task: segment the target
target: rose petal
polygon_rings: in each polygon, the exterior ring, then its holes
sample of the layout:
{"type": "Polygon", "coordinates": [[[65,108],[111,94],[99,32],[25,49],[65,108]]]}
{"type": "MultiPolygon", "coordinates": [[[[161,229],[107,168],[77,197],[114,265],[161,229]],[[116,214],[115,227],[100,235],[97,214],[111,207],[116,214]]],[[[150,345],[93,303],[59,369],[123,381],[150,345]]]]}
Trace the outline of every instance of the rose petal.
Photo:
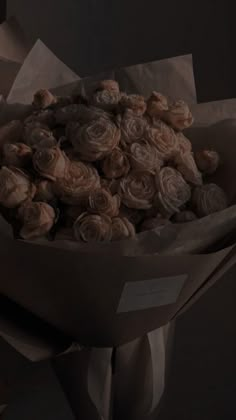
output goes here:
{"type": "Polygon", "coordinates": [[[78,241],[82,240],[85,242],[109,242],[112,237],[112,224],[111,220],[108,216],[104,215],[92,215],[85,213],[79,217],[76,221],[74,225],[74,233],[75,237],[78,241]]]}
{"type": "Polygon", "coordinates": [[[21,229],[20,234],[22,238],[28,240],[39,237],[45,236],[52,228],[56,220],[56,214],[53,208],[46,203],[40,202],[31,202],[27,203],[20,208],[18,212],[19,217],[23,224],[21,229]]]}
{"type": "Polygon", "coordinates": [[[31,182],[28,176],[20,170],[16,168],[12,168],[10,169],[6,167],[2,167],[0,170],[0,204],[8,208],[13,208],[17,207],[25,201],[34,197],[36,191],[36,187],[31,182]]]}
{"type": "Polygon", "coordinates": [[[210,150],[203,150],[201,151],[195,152],[194,156],[198,169],[205,174],[210,174],[208,175],[215,173],[220,163],[220,159],[219,155],[216,151],[210,150]]]}
{"type": "Polygon", "coordinates": [[[117,217],[112,219],[112,240],[115,241],[121,240],[134,237],[136,233],[134,225],[126,218],[117,217]]]}
{"type": "Polygon", "coordinates": [[[215,184],[211,183],[212,184],[207,184],[196,188],[193,193],[192,197],[192,201],[193,207],[199,217],[202,217],[218,212],[227,208],[227,198],[224,192],[220,187],[215,184]]]}
{"type": "Polygon", "coordinates": [[[119,178],[123,176],[127,175],[130,169],[129,159],[128,158],[122,150],[118,148],[115,148],[110,154],[110,155],[106,157],[102,163],[102,169],[105,176],[110,179],[115,178],[119,178]]]}
{"type": "Polygon", "coordinates": [[[132,208],[141,209],[148,209],[152,206],[153,200],[155,196],[156,190],[155,184],[153,176],[146,173],[132,173],[121,180],[119,190],[119,194],[123,203],[128,207],[132,208]]]}

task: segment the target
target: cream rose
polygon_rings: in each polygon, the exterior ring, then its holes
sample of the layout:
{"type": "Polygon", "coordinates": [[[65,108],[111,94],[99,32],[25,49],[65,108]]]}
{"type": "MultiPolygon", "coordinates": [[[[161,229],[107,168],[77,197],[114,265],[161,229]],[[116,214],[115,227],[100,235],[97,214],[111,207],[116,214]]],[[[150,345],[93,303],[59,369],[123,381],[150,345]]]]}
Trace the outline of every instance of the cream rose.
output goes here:
{"type": "Polygon", "coordinates": [[[182,176],[178,171],[171,167],[164,167],[156,176],[156,184],[158,191],[157,199],[159,206],[160,211],[162,215],[166,216],[170,216],[175,213],[179,212],[180,207],[187,203],[191,197],[191,189],[182,176]]]}
{"type": "Polygon", "coordinates": [[[34,94],[33,105],[36,108],[41,109],[45,109],[57,103],[57,99],[49,90],[45,89],[40,89],[34,94]]]}
{"type": "Polygon", "coordinates": [[[143,118],[134,114],[132,111],[126,111],[126,112],[123,117],[121,124],[121,140],[123,147],[127,147],[128,146],[132,143],[140,140],[143,139],[147,126],[147,121],[143,118]]]}
{"type": "Polygon", "coordinates": [[[117,195],[112,196],[107,190],[100,188],[102,189],[97,189],[93,191],[89,194],[88,200],[88,204],[87,208],[88,212],[98,214],[104,214],[108,216],[113,217],[117,216],[119,214],[120,202],[120,197],[117,195]]]}
{"type": "Polygon", "coordinates": [[[180,132],[176,133],[176,135],[178,144],[178,148],[181,153],[191,153],[192,151],[192,145],[190,141],[182,132],[180,132]]]}
{"type": "Polygon", "coordinates": [[[36,190],[36,188],[27,175],[19,169],[13,168],[10,169],[6,167],[2,167],[0,170],[0,202],[4,207],[11,208],[16,208],[25,201],[34,197],[36,190]]]}
{"type": "Polygon", "coordinates": [[[20,168],[24,167],[28,164],[29,164],[32,158],[32,149],[28,146],[23,143],[17,143],[13,144],[5,144],[3,147],[2,152],[2,156],[3,164],[9,166],[14,166],[20,168]]]}
{"type": "Polygon", "coordinates": [[[149,99],[147,101],[147,114],[152,118],[158,118],[158,119],[162,117],[164,111],[168,111],[168,101],[166,97],[160,93],[153,91],[149,99]]]}
{"type": "Polygon", "coordinates": [[[162,160],[167,161],[175,156],[178,150],[178,142],[174,130],[173,130],[165,124],[161,123],[158,128],[156,127],[148,127],[145,135],[145,139],[151,144],[155,146],[162,160]]]}
{"type": "Polygon", "coordinates": [[[36,192],[35,199],[38,201],[47,202],[51,202],[56,199],[55,198],[54,189],[54,185],[52,181],[45,180],[41,180],[36,183],[36,192]]]}
{"type": "Polygon", "coordinates": [[[108,155],[116,148],[119,143],[120,139],[120,130],[115,123],[108,119],[101,116],[100,118],[90,123],[85,125],[78,129],[75,135],[72,140],[72,143],[75,149],[80,155],[81,159],[86,161],[91,162],[102,159],[108,155]]]}
{"type": "Polygon", "coordinates": [[[106,111],[112,111],[116,108],[119,103],[120,99],[120,93],[113,90],[100,90],[96,92],[95,92],[92,97],[91,102],[92,105],[98,108],[100,108],[106,111]]]}
{"type": "Polygon", "coordinates": [[[115,241],[126,239],[134,237],[136,233],[134,225],[126,218],[124,217],[116,217],[112,219],[112,240],[115,241]]]}
{"type": "Polygon", "coordinates": [[[199,217],[203,217],[224,210],[227,206],[227,198],[224,192],[220,187],[215,184],[211,183],[212,184],[206,184],[200,187],[197,187],[193,193],[192,197],[192,201],[193,207],[199,217]]]}
{"type": "Polygon", "coordinates": [[[198,169],[196,164],[194,158],[193,154],[188,152],[184,153],[179,152],[175,157],[174,162],[178,171],[180,172],[186,181],[194,185],[202,185],[203,181],[202,180],[202,175],[198,169]]]}
{"type": "Polygon", "coordinates": [[[119,190],[119,194],[121,198],[123,204],[130,208],[141,209],[148,209],[152,207],[153,200],[155,196],[156,190],[154,179],[152,175],[145,173],[131,173],[126,177],[121,180],[119,190]]]}
{"type": "Polygon", "coordinates": [[[161,157],[156,147],[152,146],[149,142],[143,140],[143,141],[132,143],[130,147],[130,161],[132,169],[137,172],[149,172],[153,174],[156,172],[160,171],[160,169],[163,164],[161,157]]]}
{"type": "Polygon", "coordinates": [[[61,151],[59,147],[55,146],[55,147],[39,150],[34,154],[33,158],[33,162],[35,170],[43,177],[53,181],[57,179],[64,178],[67,176],[69,165],[69,160],[66,156],[63,151],[61,151]]]}
{"type": "Polygon", "coordinates": [[[66,178],[57,179],[55,185],[55,189],[56,193],[62,202],[69,205],[81,205],[88,197],[91,192],[96,189],[100,187],[100,178],[97,171],[93,166],[79,162],[72,162],[69,167],[68,173],[66,178]]]}
{"type": "Polygon", "coordinates": [[[56,214],[54,210],[51,206],[46,203],[40,202],[29,202],[24,205],[18,210],[18,214],[20,219],[22,223],[22,227],[20,231],[20,235],[23,239],[28,240],[44,236],[49,233],[53,226],[56,221],[56,214]]]}
{"type": "Polygon", "coordinates": [[[44,126],[40,123],[34,122],[30,122],[32,123],[27,123],[24,128],[23,139],[26,144],[31,147],[37,149],[51,147],[57,144],[57,142],[53,135],[53,133],[45,126],[44,126]]]}
{"type": "Polygon", "coordinates": [[[120,103],[121,106],[124,110],[129,109],[135,114],[141,116],[146,112],[147,105],[146,104],[144,97],[140,95],[134,95],[136,94],[128,95],[124,94],[121,96],[120,103]]]}
{"type": "Polygon", "coordinates": [[[127,175],[130,169],[130,165],[129,160],[125,153],[119,148],[116,148],[111,152],[109,156],[106,157],[102,163],[102,170],[105,176],[110,179],[117,178],[127,175]]]}
{"type": "Polygon", "coordinates": [[[104,215],[93,215],[85,213],[78,218],[74,224],[74,234],[75,238],[79,241],[81,240],[88,243],[97,242],[107,242],[111,241],[112,237],[112,221],[108,216],[104,215]]]}
{"type": "Polygon", "coordinates": [[[120,91],[118,82],[117,82],[113,80],[105,80],[97,82],[96,89],[96,91],[102,90],[106,90],[115,92],[119,93],[119,91],[120,91]]]}
{"type": "Polygon", "coordinates": [[[165,112],[162,118],[176,130],[181,131],[191,126],[192,125],[194,120],[191,112],[188,106],[184,101],[180,100],[175,102],[169,106],[169,110],[165,112]]]}
{"type": "Polygon", "coordinates": [[[201,151],[195,152],[194,156],[196,164],[199,170],[205,174],[209,175],[215,173],[220,163],[220,159],[219,155],[216,151],[212,150],[203,150],[201,151]]]}

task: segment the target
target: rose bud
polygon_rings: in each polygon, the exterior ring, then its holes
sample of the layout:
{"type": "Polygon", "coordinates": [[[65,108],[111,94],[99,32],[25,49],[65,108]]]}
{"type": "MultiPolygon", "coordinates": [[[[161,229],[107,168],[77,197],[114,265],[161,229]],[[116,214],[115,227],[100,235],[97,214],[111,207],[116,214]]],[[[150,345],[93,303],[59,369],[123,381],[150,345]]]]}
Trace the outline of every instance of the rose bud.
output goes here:
{"type": "Polygon", "coordinates": [[[148,143],[149,143],[155,146],[160,156],[163,161],[167,161],[174,157],[175,156],[178,150],[178,143],[176,135],[174,131],[169,127],[162,123],[162,124],[159,128],[155,128],[149,127],[146,132],[145,137],[148,143]]]}
{"type": "Polygon", "coordinates": [[[104,214],[113,217],[117,216],[119,213],[120,202],[120,198],[118,195],[112,196],[107,190],[103,189],[99,189],[92,191],[89,195],[87,208],[88,212],[98,214],[104,214]]]}
{"type": "Polygon", "coordinates": [[[35,169],[41,176],[50,180],[55,181],[56,179],[65,178],[67,174],[70,162],[63,151],[61,151],[59,147],[55,146],[55,147],[48,148],[36,151],[33,157],[33,164],[35,169]]]}
{"type": "Polygon", "coordinates": [[[154,173],[159,171],[163,163],[157,149],[145,140],[139,142],[133,143],[130,148],[130,161],[132,169],[137,172],[147,172],[154,173]]]}
{"type": "Polygon", "coordinates": [[[117,146],[120,140],[120,129],[110,120],[106,118],[100,117],[100,118],[92,122],[85,125],[78,129],[73,139],[72,138],[72,143],[75,149],[80,155],[81,159],[86,161],[91,162],[102,159],[111,153],[117,146]]]}
{"type": "Polygon", "coordinates": [[[112,219],[112,241],[116,241],[135,237],[136,231],[135,232],[135,227],[127,218],[123,217],[116,217],[112,219]]]}
{"type": "Polygon", "coordinates": [[[49,90],[45,89],[40,89],[34,94],[33,105],[36,108],[41,109],[45,109],[57,103],[57,97],[52,94],[49,90]]]}
{"type": "Polygon", "coordinates": [[[189,139],[187,137],[186,138],[182,132],[180,132],[176,133],[176,134],[178,146],[179,151],[184,154],[185,153],[191,153],[192,151],[192,145],[189,139]]]}
{"type": "Polygon", "coordinates": [[[3,164],[9,166],[13,166],[21,168],[21,167],[25,167],[31,161],[32,157],[32,150],[30,147],[23,143],[16,143],[14,144],[6,144],[3,146],[2,153],[3,164]]]}
{"type": "Polygon", "coordinates": [[[112,90],[102,90],[94,93],[91,99],[91,104],[96,107],[102,109],[106,111],[112,111],[116,108],[119,103],[120,99],[120,93],[112,90]]]}
{"type": "Polygon", "coordinates": [[[175,164],[177,169],[182,175],[186,181],[193,185],[202,185],[202,176],[199,170],[198,169],[196,164],[192,153],[187,152],[185,153],[179,153],[175,156],[174,161],[175,164]]]}
{"type": "Polygon", "coordinates": [[[55,185],[55,189],[56,193],[62,202],[69,205],[79,205],[83,204],[88,197],[90,192],[100,187],[100,178],[97,171],[93,166],[79,162],[74,162],[70,164],[67,176],[66,178],[62,178],[57,180],[55,185]]]}
{"type": "Polygon", "coordinates": [[[164,216],[171,216],[179,211],[180,206],[181,207],[189,201],[191,197],[191,189],[189,185],[185,181],[181,174],[173,168],[169,167],[165,167],[155,176],[158,193],[157,196],[157,200],[161,214],[164,216]]]}
{"type": "Polygon", "coordinates": [[[171,223],[168,219],[163,217],[163,216],[159,214],[155,217],[150,219],[145,220],[142,224],[141,227],[141,232],[157,229],[159,229],[159,230],[163,228],[171,223]]]}
{"type": "Polygon", "coordinates": [[[130,208],[141,209],[147,209],[151,208],[156,192],[156,188],[153,176],[149,174],[145,173],[131,173],[126,177],[121,180],[119,190],[119,194],[121,198],[123,204],[130,208]]]}
{"type": "Polygon", "coordinates": [[[44,236],[50,232],[56,221],[56,214],[54,210],[51,206],[46,203],[40,202],[28,202],[19,208],[18,212],[19,218],[23,225],[20,231],[20,235],[23,239],[28,240],[44,236]]]}
{"type": "Polygon", "coordinates": [[[97,82],[96,91],[102,90],[106,90],[115,92],[119,93],[120,91],[118,82],[117,82],[113,80],[105,80],[97,82]]]}
{"type": "Polygon", "coordinates": [[[37,149],[51,147],[57,144],[57,142],[53,135],[53,133],[45,126],[44,126],[40,123],[33,122],[31,123],[27,123],[24,128],[23,139],[27,145],[33,148],[37,149]]]}
{"type": "Polygon", "coordinates": [[[29,177],[25,173],[20,170],[16,168],[12,168],[10,169],[6,167],[2,167],[0,170],[0,202],[4,207],[11,208],[15,208],[21,204],[25,201],[34,197],[36,191],[36,187],[30,181],[29,177]]]}
{"type": "Polygon", "coordinates": [[[147,128],[147,121],[143,118],[134,114],[132,111],[126,111],[126,112],[123,117],[121,124],[121,140],[123,147],[127,147],[132,143],[140,140],[143,138],[147,128]]]}
{"type": "Polygon", "coordinates": [[[216,151],[210,150],[203,150],[201,151],[195,152],[194,156],[198,169],[205,174],[209,175],[215,173],[220,163],[220,159],[219,155],[216,151]]]}
{"type": "Polygon", "coordinates": [[[102,163],[102,170],[105,176],[110,179],[117,178],[127,175],[130,169],[130,165],[129,160],[125,153],[119,148],[115,148],[110,154],[110,155],[105,158],[102,163]]]}
{"type": "Polygon", "coordinates": [[[145,216],[145,214],[144,210],[133,209],[129,208],[122,204],[120,208],[120,217],[124,217],[128,219],[131,223],[135,225],[139,225],[143,220],[145,216]]]}
{"type": "Polygon", "coordinates": [[[188,106],[184,101],[180,100],[175,102],[169,106],[169,110],[164,113],[162,117],[162,118],[176,130],[181,131],[189,127],[193,124],[194,120],[191,112],[188,106]]]}
{"type": "Polygon", "coordinates": [[[134,112],[134,114],[142,116],[146,111],[147,106],[145,100],[143,96],[139,95],[128,95],[124,94],[121,96],[120,103],[121,106],[124,110],[129,109],[134,112]]]}
{"type": "Polygon", "coordinates": [[[23,124],[21,121],[15,120],[1,127],[0,128],[0,148],[3,144],[8,143],[13,143],[18,142],[21,140],[23,129],[23,124]]]}
{"type": "Polygon", "coordinates": [[[36,183],[36,191],[35,200],[38,201],[47,202],[51,202],[54,200],[55,200],[54,188],[54,184],[50,181],[46,180],[42,180],[36,183]]]}
{"type": "Polygon", "coordinates": [[[203,217],[224,210],[227,206],[227,200],[226,196],[224,192],[220,187],[215,184],[211,183],[212,184],[207,184],[196,188],[193,193],[192,198],[192,205],[196,212],[199,217],[203,217]]]}
{"type": "Polygon", "coordinates": [[[174,216],[174,222],[177,223],[182,223],[191,222],[197,219],[197,217],[195,213],[191,211],[187,210],[185,210],[178,213],[174,216]]]}
{"type": "Polygon", "coordinates": [[[104,215],[93,215],[86,213],[84,213],[77,219],[74,225],[74,236],[78,241],[82,240],[85,242],[107,242],[111,241],[112,237],[112,224],[111,220],[108,216],[104,215]]]}
{"type": "Polygon", "coordinates": [[[158,119],[162,117],[164,111],[168,111],[168,101],[166,97],[160,93],[153,91],[149,99],[147,101],[147,113],[150,117],[154,118],[158,118],[158,119]]]}

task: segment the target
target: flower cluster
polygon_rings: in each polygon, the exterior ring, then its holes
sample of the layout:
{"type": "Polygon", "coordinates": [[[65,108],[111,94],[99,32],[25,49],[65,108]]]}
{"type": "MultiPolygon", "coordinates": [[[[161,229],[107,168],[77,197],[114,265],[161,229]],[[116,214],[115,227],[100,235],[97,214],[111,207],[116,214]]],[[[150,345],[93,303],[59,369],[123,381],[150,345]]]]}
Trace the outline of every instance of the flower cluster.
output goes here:
{"type": "Polygon", "coordinates": [[[0,206],[9,209],[14,229],[22,239],[29,240],[50,235],[51,239],[60,237],[62,231],[70,231],[75,240],[85,242],[100,242],[115,241],[132,238],[137,234],[149,230],[159,230],[172,223],[185,223],[221,210],[227,207],[227,200],[223,190],[213,183],[207,183],[207,176],[213,174],[221,163],[217,151],[205,150],[193,152],[191,143],[182,131],[193,123],[193,117],[187,104],[183,100],[173,101],[158,92],[152,92],[149,98],[138,95],[121,92],[117,81],[105,80],[97,83],[87,98],[77,96],[61,98],[44,89],[36,92],[33,101],[33,113],[24,121],[15,121],[0,129],[0,206]]]}

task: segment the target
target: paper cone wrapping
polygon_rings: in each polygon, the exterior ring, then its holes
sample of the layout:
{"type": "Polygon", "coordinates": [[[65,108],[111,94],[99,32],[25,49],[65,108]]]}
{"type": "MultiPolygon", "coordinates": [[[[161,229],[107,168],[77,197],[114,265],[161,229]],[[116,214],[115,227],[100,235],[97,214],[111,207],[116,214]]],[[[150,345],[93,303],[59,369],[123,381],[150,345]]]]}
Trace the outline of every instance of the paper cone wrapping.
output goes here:
{"type": "MultiPolygon", "coordinates": [[[[232,179],[236,172],[234,161],[236,144],[233,140],[236,134],[236,123],[232,121],[205,129],[196,128],[188,131],[195,149],[204,144],[215,149],[223,156],[223,164],[215,179],[226,191],[232,206],[224,211],[189,224],[169,226],[160,233],[151,231],[137,236],[134,240],[99,246],[81,245],[70,242],[57,241],[50,243],[42,241],[26,242],[14,240],[10,229],[4,220],[0,220],[1,271],[2,279],[0,290],[3,303],[0,320],[0,335],[20,352],[32,360],[37,360],[64,353],[65,364],[77,365],[77,359],[89,357],[88,366],[90,377],[87,372],[84,377],[84,388],[81,392],[90,392],[92,404],[91,417],[109,419],[112,391],[116,401],[121,399],[122,391],[113,376],[124,375],[128,359],[130,369],[138,375],[151,371],[153,393],[149,392],[151,381],[147,381],[143,399],[138,406],[139,414],[133,410],[141,390],[133,390],[133,402],[126,400],[120,408],[133,415],[149,415],[159,403],[164,386],[163,377],[165,369],[165,327],[198,298],[204,291],[224,274],[235,262],[234,231],[236,227],[236,208],[235,191],[232,179]],[[70,352],[72,343],[77,343],[94,349],[70,352]],[[140,370],[135,371],[135,356],[137,361],[142,359],[140,370]],[[158,375],[154,374],[158,363],[163,373],[158,375]],[[103,397],[98,398],[98,389],[106,390],[103,397]],[[111,357],[118,346],[115,362],[111,357]],[[102,381],[98,370],[102,362],[102,381]],[[226,239],[231,232],[230,242],[226,239]],[[89,383],[91,372],[94,377],[89,383]],[[218,245],[224,240],[224,247],[218,245]]],[[[83,81],[51,54],[42,43],[38,42],[31,51],[20,70],[1,113],[1,124],[15,118],[24,118],[31,110],[30,103],[34,91],[41,87],[63,88],[64,93],[90,88],[91,78],[83,81]],[[50,65],[54,66],[53,79],[49,71],[50,65]]],[[[115,72],[124,90],[140,89],[147,94],[153,89],[161,90],[162,79],[151,71],[159,66],[151,63],[115,72]]],[[[187,67],[184,68],[184,83],[185,89],[180,96],[194,102],[195,91],[190,89],[193,85],[187,76],[187,67]]],[[[78,406],[74,409],[75,417],[79,418],[78,406]]],[[[60,372],[60,363],[56,361],[55,366],[60,372]]],[[[80,380],[75,376],[74,386],[80,380]]],[[[67,381],[63,379],[65,390],[67,381]]],[[[133,389],[133,381],[129,388],[133,389]]],[[[183,57],[179,62],[183,64],[183,57]]]]}

